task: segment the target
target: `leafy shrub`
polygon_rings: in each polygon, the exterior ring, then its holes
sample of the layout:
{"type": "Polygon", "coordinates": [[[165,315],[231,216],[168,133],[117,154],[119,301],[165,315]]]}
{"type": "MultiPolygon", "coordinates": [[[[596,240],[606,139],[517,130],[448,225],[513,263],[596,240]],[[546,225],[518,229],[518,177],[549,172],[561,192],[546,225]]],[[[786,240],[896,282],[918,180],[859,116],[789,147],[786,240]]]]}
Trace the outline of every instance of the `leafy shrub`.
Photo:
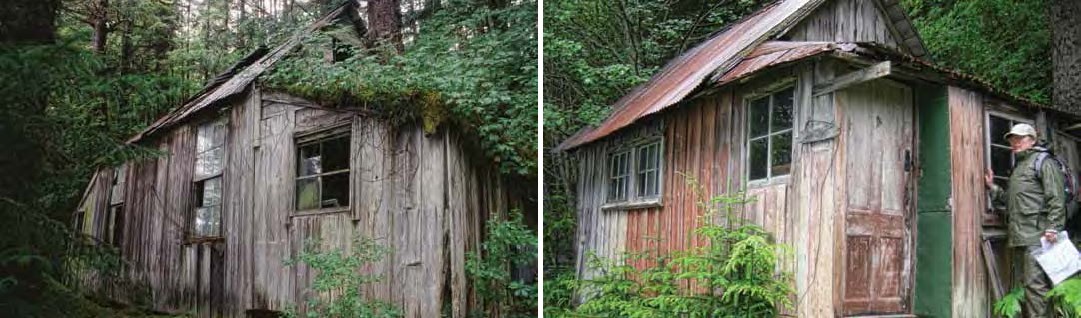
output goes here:
{"type": "MultiPolygon", "coordinates": [[[[1049,301],[1050,310],[1056,311],[1060,317],[1081,317],[1081,276],[1075,275],[1052,288],[1049,293],[1045,296],[1049,301]]],[[[993,313],[997,316],[1008,318],[1019,317],[1021,313],[1024,300],[1024,290],[1021,288],[1015,288],[994,303],[993,308],[993,313]]]]}
{"type": "MultiPolygon", "coordinates": [[[[511,273],[516,268],[532,266],[536,258],[536,235],[523,224],[520,211],[512,210],[508,219],[490,219],[487,224],[487,237],[481,245],[484,255],[473,252],[467,253],[466,272],[475,286],[477,293],[490,310],[494,310],[506,317],[536,317],[538,291],[536,284],[524,281],[532,277],[515,279],[511,273]]],[[[471,315],[480,317],[490,313],[475,312],[471,315]]]]}
{"type": "MultiPolygon", "coordinates": [[[[312,284],[312,290],[316,294],[308,296],[305,311],[307,317],[374,317],[389,318],[402,316],[401,310],[386,302],[377,300],[365,300],[360,293],[361,286],[379,281],[382,277],[360,273],[360,269],[367,265],[381,260],[390,250],[369,238],[355,237],[351,248],[348,252],[338,248],[321,251],[319,241],[309,241],[305,249],[301,251],[296,259],[286,260],[288,265],[304,264],[317,273],[312,284]]],[[[285,317],[300,317],[297,308],[291,308],[285,312],[285,317]]]]}
{"type": "MultiPolygon", "coordinates": [[[[554,309],[547,311],[558,314],[617,317],[777,317],[780,310],[793,306],[789,297],[794,291],[791,286],[791,274],[779,268],[781,256],[789,253],[789,249],[775,242],[763,228],[740,221],[733,215],[734,207],[747,203],[742,193],[731,196],[720,196],[698,203],[705,210],[699,227],[692,232],[704,245],[660,255],[654,251],[629,252],[614,260],[590,256],[589,265],[599,274],[594,278],[578,282],[577,292],[588,299],[573,311],[554,309]],[[716,224],[713,220],[722,213],[727,226],[716,224]],[[646,259],[644,268],[640,269],[632,265],[646,259]]],[[[695,180],[688,177],[690,184],[701,191],[695,180]]]]}

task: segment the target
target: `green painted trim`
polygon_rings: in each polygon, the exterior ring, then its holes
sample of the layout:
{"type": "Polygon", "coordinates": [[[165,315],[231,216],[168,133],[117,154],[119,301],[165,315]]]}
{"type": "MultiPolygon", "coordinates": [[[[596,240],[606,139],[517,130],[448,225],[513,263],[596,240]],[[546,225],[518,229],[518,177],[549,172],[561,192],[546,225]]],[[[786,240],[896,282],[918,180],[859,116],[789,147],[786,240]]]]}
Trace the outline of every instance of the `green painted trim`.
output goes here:
{"type": "Polygon", "coordinates": [[[948,204],[951,186],[950,181],[949,124],[947,98],[945,90],[940,88],[917,91],[919,136],[918,152],[921,174],[918,183],[918,190],[917,211],[950,211],[948,204]]]}
{"type": "Polygon", "coordinates": [[[916,251],[916,275],[914,305],[914,314],[923,317],[951,317],[952,302],[951,298],[952,264],[952,244],[945,244],[941,242],[952,242],[952,213],[948,211],[933,212],[928,211],[918,215],[919,236],[916,251]]]}
{"type": "Polygon", "coordinates": [[[952,214],[948,205],[951,189],[949,131],[949,119],[947,95],[944,87],[921,87],[916,90],[919,129],[918,154],[920,173],[918,183],[917,203],[916,256],[914,302],[913,313],[922,317],[951,317],[952,244],[943,244],[943,242],[952,242],[952,214]]]}

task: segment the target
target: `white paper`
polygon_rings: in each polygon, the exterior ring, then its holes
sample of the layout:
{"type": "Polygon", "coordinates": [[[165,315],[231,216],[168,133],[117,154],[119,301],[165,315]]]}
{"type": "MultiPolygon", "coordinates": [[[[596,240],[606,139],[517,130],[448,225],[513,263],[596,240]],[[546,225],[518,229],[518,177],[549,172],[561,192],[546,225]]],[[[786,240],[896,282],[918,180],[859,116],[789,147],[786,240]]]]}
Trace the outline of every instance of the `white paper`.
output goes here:
{"type": "Polygon", "coordinates": [[[1081,254],[1069,239],[1068,235],[1066,231],[1061,231],[1055,244],[1048,243],[1045,238],[1041,237],[1042,251],[1033,254],[1037,261],[1051,280],[1054,285],[1057,285],[1064,280],[1081,270],[1081,254]]]}

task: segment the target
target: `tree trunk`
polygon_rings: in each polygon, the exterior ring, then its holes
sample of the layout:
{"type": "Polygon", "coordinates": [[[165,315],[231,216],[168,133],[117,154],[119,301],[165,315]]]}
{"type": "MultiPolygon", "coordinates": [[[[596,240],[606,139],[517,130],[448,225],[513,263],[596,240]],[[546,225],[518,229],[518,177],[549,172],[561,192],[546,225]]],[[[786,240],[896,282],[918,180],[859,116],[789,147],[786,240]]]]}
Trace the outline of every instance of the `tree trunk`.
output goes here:
{"type": "Polygon", "coordinates": [[[109,29],[107,24],[108,20],[108,0],[95,0],[94,4],[91,8],[89,18],[93,29],[93,33],[91,45],[94,52],[101,54],[105,52],[107,43],[109,29]]]}
{"type": "Polygon", "coordinates": [[[1052,51],[1053,83],[1052,103],[1055,108],[1081,114],[1081,71],[1081,1],[1073,0],[1051,0],[1052,51]]]}
{"type": "Polygon", "coordinates": [[[400,0],[373,0],[368,2],[367,14],[369,23],[368,34],[369,40],[380,45],[391,45],[398,53],[404,50],[401,38],[401,25],[400,0]]]}

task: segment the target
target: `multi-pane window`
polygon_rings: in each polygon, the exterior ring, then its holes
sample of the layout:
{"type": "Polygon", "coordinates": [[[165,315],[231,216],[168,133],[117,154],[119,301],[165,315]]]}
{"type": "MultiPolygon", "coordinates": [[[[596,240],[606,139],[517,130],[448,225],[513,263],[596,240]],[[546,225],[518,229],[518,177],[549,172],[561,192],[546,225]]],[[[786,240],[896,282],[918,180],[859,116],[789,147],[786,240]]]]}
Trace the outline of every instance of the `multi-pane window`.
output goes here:
{"type": "Polygon", "coordinates": [[[747,143],[749,151],[747,166],[748,170],[748,179],[752,181],[768,179],[789,174],[791,167],[791,152],[793,129],[793,88],[788,88],[778,92],[752,100],[748,107],[748,139],[747,143]]]}
{"type": "Polygon", "coordinates": [[[125,170],[123,166],[119,166],[114,173],[114,177],[110,191],[110,200],[106,218],[107,226],[105,232],[103,233],[105,241],[118,247],[123,237],[124,215],[124,200],[123,193],[125,185],[125,170]]]}
{"type": "Polygon", "coordinates": [[[659,184],[660,180],[660,142],[656,142],[637,147],[636,178],[637,188],[636,196],[641,198],[644,197],[655,197],[659,195],[660,188],[659,184]]]}
{"type": "Polygon", "coordinates": [[[609,174],[607,198],[609,202],[614,202],[625,201],[628,197],[628,193],[630,174],[630,151],[622,151],[624,152],[613,153],[608,156],[608,166],[609,174]]]}
{"type": "Polygon", "coordinates": [[[661,141],[655,141],[609,154],[607,163],[608,173],[607,202],[637,201],[659,197],[661,189],[660,183],[661,175],[661,141]]]}
{"type": "Polygon", "coordinates": [[[343,208],[349,206],[350,176],[349,160],[350,156],[350,141],[348,129],[316,140],[302,141],[298,144],[297,173],[296,180],[295,203],[297,211],[312,210],[327,208],[343,208]]]}
{"type": "Polygon", "coordinates": [[[989,159],[991,167],[994,173],[994,182],[1005,190],[1008,179],[1016,159],[1010,148],[1008,141],[1004,139],[1005,134],[1010,130],[1013,125],[1021,123],[1027,123],[1031,124],[1031,121],[1023,120],[996,114],[988,114],[988,123],[989,159]]]}
{"type": "Polygon", "coordinates": [[[224,157],[224,145],[226,129],[226,123],[222,119],[199,126],[197,133],[197,154],[195,166],[194,181],[195,202],[194,220],[192,230],[194,237],[217,237],[221,235],[222,180],[224,157]]]}

